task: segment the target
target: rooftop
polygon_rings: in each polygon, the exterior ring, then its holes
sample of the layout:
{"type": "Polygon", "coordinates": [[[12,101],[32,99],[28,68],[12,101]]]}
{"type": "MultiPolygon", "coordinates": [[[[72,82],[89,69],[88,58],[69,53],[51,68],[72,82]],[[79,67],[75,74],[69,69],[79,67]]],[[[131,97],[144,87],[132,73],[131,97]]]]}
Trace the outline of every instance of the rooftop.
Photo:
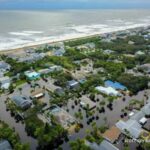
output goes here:
{"type": "Polygon", "coordinates": [[[102,141],[100,145],[99,145],[95,143],[91,143],[87,141],[86,144],[93,150],[119,150],[119,149],[107,141],[105,140],[103,141],[102,141]]]}
{"type": "Polygon", "coordinates": [[[103,134],[103,136],[104,138],[112,143],[114,143],[119,137],[121,133],[121,131],[116,127],[114,126],[112,127],[103,134]]]}
{"type": "Polygon", "coordinates": [[[125,132],[128,131],[130,136],[134,138],[138,138],[142,132],[143,131],[140,124],[135,120],[133,120],[129,119],[129,120],[125,122],[121,120],[116,123],[116,125],[124,134],[128,134],[125,132]]]}
{"type": "Polygon", "coordinates": [[[118,82],[114,82],[110,80],[106,80],[108,81],[105,81],[105,86],[107,87],[111,87],[118,90],[126,90],[128,88],[126,87],[125,86],[118,82]]]}
{"type": "Polygon", "coordinates": [[[10,143],[6,140],[1,140],[0,143],[0,150],[12,150],[10,143]]]}
{"type": "Polygon", "coordinates": [[[89,109],[92,109],[96,107],[96,104],[87,97],[86,96],[82,96],[80,104],[82,107],[89,109]],[[89,108],[87,108],[87,107],[88,107],[89,108]]]}

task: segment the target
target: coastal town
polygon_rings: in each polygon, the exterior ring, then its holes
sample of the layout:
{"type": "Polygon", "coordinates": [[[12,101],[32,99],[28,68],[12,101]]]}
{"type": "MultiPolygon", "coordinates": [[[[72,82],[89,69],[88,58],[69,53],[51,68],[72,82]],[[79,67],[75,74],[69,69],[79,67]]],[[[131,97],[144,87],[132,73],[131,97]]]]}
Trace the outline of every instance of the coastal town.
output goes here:
{"type": "Polygon", "coordinates": [[[43,44],[32,47],[26,47],[19,50],[5,51],[0,51],[0,150],[76,150],[150,150],[150,27],[141,27],[136,28],[76,39],[69,40],[60,42],[43,44]]]}

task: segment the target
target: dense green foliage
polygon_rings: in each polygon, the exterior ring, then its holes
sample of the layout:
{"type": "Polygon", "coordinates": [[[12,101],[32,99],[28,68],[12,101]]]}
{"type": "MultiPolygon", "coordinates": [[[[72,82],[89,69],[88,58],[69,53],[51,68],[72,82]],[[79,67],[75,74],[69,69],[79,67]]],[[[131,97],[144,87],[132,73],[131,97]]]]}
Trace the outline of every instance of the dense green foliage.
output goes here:
{"type": "Polygon", "coordinates": [[[128,87],[129,90],[134,93],[138,93],[137,92],[145,89],[148,88],[148,83],[149,79],[146,77],[139,77],[141,76],[137,77],[136,77],[130,74],[122,74],[117,80],[121,83],[125,85],[127,87],[128,87]]]}
{"type": "Polygon", "coordinates": [[[21,144],[19,137],[15,132],[13,129],[9,128],[9,126],[3,122],[1,120],[0,123],[0,140],[7,140],[9,141],[11,145],[14,150],[29,150],[29,145],[25,144],[21,144]]]}

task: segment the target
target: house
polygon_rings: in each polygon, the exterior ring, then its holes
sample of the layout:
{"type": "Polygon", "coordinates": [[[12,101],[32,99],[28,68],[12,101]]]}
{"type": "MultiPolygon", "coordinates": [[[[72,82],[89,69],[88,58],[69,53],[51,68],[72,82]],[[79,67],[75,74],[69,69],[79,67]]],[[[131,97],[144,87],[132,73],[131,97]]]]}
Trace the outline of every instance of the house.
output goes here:
{"type": "Polygon", "coordinates": [[[24,96],[18,95],[14,96],[10,99],[17,105],[17,106],[23,108],[21,109],[25,109],[29,108],[32,104],[30,99],[24,96]]]}
{"type": "Polygon", "coordinates": [[[54,66],[50,66],[49,68],[39,70],[38,73],[42,74],[46,74],[51,73],[57,71],[61,71],[62,69],[62,67],[57,65],[52,65],[54,66]]]}
{"type": "Polygon", "coordinates": [[[0,150],[12,150],[12,148],[10,144],[7,140],[0,140],[0,150]]]}
{"type": "Polygon", "coordinates": [[[40,73],[33,71],[27,71],[24,73],[27,78],[27,79],[31,80],[35,80],[40,78],[40,73]]]}
{"type": "Polygon", "coordinates": [[[116,142],[119,138],[120,134],[121,136],[121,131],[115,126],[112,127],[106,131],[103,135],[103,137],[107,140],[112,143],[116,142]]]}
{"type": "Polygon", "coordinates": [[[146,64],[144,64],[138,67],[141,69],[146,73],[150,74],[150,63],[146,64]]]}
{"type": "Polygon", "coordinates": [[[86,141],[86,145],[88,146],[93,150],[119,150],[119,149],[109,142],[105,140],[104,140],[98,145],[97,143],[93,143],[86,141]]]}
{"type": "Polygon", "coordinates": [[[18,62],[24,62],[31,63],[44,58],[46,55],[45,53],[28,53],[25,55],[23,55],[16,59],[18,59],[18,62]]]}
{"type": "Polygon", "coordinates": [[[109,55],[115,52],[112,50],[106,49],[108,50],[104,50],[103,53],[109,55]]]}
{"type": "Polygon", "coordinates": [[[141,51],[137,51],[135,54],[135,56],[138,56],[145,55],[145,53],[141,51]]]}
{"type": "Polygon", "coordinates": [[[107,95],[112,96],[121,96],[121,95],[118,91],[111,87],[109,87],[97,86],[95,89],[100,92],[107,95]]]}
{"type": "Polygon", "coordinates": [[[33,99],[39,99],[45,96],[45,94],[43,90],[41,90],[33,92],[30,98],[33,99]]]}
{"type": "Polygon", "coordinates": [[[40,73],[41,75],[44,74],[48,74],[52,71],[51,70],[47,68],[45,69],[41,69],[37,72],[40,73]]]}
{"type": "Polygon", "coordinates": [[[10,84],[11,81],[9,77],[5,76],[6,77],[0,77],[0,85],[1,89],[3,89],[7,90],[9,87],[11,83],[10,84]]]}
{"type": "Polygon", "coordinates": [[[57,65],[52,65],[54,66],[49,67],[50,72],[61,71],[62,69],[62,67],[57,65]]]}
{"type": "Polygon", "coordinates": [[[132,41],[128,41],[129,46],[130,45],[134,45],[136,43],[132,41]]]}
{"type": "Polygon", "coordinates": [[[141,110],[145,115],[145,116],[150,117],[150,102],[144,106],[141,110]]]}
{"type": "Polygon", "coordinates": [[[95,103],[92,101],[87,97],[86,96],[82,96],[80,99],[81,99],[80,106],[84,108],[85,109],[91,110],[95,108],[96,108],[96,103],[95,103]]]}
{"type": "Polygon", "coordinates": [[[120,129],[123,134],[124,132],[124,134],[129,136],[135,139],[139,138],[142,132],[144,131],[139,123],[135,120],[130,119],[125,122],[121,120],[116,123],[116,127],[120,129]]]}
{"type": "Polygon", "coordinates": [[[79,87],[79,82],[78,82],[74,80],[70,80],[72,81],[68,81],[67,84],[67,88],[71,89],[75,89],[79,87]]]}
{"type": "Polygon", "coordinates": [[[58,89],[55,89],[54,93],[59,96],[61,96],[65,95],[65,91],[61,88],[56,88],[58,89]]]}
{"type": "Polygon", "coordinates": [[[145,118],[145,114],[141,111],[138,112],[134,114],[134,115],[130,117],[130,119],[135,120],[139,123],[143,125],[144,124],[146,123],[147,119],[145,118]]]}
{"type": "Polygon", "coordinates": [[[0,61],[0,72],[6,72],[10,70],[11,66],[7,63],[3,61],[0,61]]]}
{"type": "Polygon", "coordinates": [[[51,115],[53,115],[58,123],[64,127],[65,129],[69,129],[72,125],[76,124],[77,122],[74,117],[73,117],[63,109],[56,105],[53,105],[45,111],[44,114],[47,119],[50,118],[51,115]]]}
{"type": "Polygon", "coordinates": [[[105,86],[107,87],[111,87],[117,90],[123,90],[123,91],[128,89],[126,88],[128,87],[126,87],[120,83],[118,82],[114,82],[110,80],[106,80],[108,81],[105,81],[105,86]]]}
{"type": "Polygon", "coordinates": [[[78,50],[87,49],[95,49],[95,43],[88,43],[78,46],[77,47],[78,50]]]}

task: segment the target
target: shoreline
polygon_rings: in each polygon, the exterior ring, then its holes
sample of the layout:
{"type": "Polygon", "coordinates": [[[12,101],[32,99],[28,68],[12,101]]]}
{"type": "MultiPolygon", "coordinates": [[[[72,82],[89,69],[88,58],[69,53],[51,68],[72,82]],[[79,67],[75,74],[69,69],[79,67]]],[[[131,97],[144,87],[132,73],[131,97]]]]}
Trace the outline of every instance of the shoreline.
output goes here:
{"type": "Polygon", "coordinates": [[[60,38],[59,36],[57,39],[50,40],[52,39],[43,40],[31,43],[23,44],[19,46],[16,46],[16,49],[15,47],[10,49],[0,50],[0,54],[9,54],[17,52],[22,51],[29,48],[35,48],[39,47],[43,45],[49,44],[53,44],[61,42],[71,41],[75,40],[84,39],[92,37],[101,36],[105,34],[111,34],[123,31],[132,30],[134,30],[142,28],[148,28],[150,25],[138,25],[140,26],[125,27],[121,29],[119,28],[113,31],[99,32],[95,33],[97,32],[90,34],[80,34],[79,36],[79,34],[75,36],[76,35],[67,37],[62,38],[64,37],[60,38]]]}

